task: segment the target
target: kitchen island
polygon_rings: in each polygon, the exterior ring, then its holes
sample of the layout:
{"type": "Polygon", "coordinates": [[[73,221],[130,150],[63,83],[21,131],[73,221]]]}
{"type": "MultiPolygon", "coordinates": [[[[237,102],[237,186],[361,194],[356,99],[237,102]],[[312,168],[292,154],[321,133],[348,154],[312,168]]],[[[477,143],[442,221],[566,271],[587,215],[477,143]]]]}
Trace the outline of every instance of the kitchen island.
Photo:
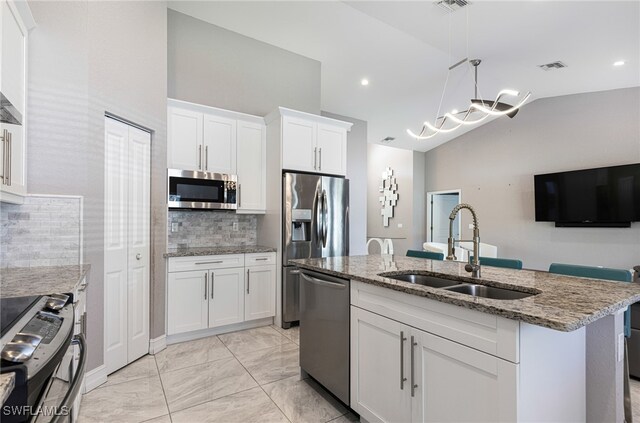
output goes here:
{"type": "Polygon", "coordinates": [[[302,268],[351,280],[351,407],[367,421],[623,421],[622,392],[623,312],[627,306],[640,300],[640,285],[555,275],[544,272],[483,267],[481,279],[472,279],[462,263],[389,256],[361,256],[297,260],[296,265],[302,268]],[[520,292],[529,296],[519,299],[492,299],[393,279],[409,272],[451,281],[450,286],[473,283],[520,292]]]}

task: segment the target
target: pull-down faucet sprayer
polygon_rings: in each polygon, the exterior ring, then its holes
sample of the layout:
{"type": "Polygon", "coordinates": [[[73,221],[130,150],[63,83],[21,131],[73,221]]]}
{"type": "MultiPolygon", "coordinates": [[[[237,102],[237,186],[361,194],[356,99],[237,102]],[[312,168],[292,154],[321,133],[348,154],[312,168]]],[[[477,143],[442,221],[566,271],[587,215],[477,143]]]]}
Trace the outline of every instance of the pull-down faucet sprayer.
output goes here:
{"type": "Polygon", "coordinates": [[[461,203],[454,207],[449,217],[450,222],[449,226],[448,251],[447,260],[456,260],[455,251],[455,242],[473,242],[473,261],[465,266],[465,270],[471,273],[473,278],[481,278],[481,268],[479,260],[479,248],[480,240],[477,216],[472,206],[465,203],[461,203]],[[467,209],[471,212],[473,219],[473,241],[454,240],[453,236],[453,224],[457,214],[462,209],[467,209]]]}

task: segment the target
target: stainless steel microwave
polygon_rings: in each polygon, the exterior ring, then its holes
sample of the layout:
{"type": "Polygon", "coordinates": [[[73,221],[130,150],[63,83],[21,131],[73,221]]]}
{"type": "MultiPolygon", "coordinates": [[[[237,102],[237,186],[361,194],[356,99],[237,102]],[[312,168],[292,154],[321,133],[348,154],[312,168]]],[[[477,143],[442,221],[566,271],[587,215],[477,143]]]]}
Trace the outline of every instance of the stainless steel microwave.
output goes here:
{"type": "Polygon", "coordinates": [[[236,195],[237,183],[237,176],[217,173],[199,171],[168,169],[168,209],[197,209],[218,210],[237,209],[236,195]]]}

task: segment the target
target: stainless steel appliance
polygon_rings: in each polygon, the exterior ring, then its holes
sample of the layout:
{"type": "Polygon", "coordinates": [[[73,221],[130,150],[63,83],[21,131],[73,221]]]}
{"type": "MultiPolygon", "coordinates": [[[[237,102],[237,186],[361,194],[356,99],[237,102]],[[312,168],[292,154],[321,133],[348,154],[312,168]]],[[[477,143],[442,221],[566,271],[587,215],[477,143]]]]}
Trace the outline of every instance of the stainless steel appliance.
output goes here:
{"type": "Polygon", "coordinates": [[[349,406],[350,344],[350,281],[316,272],[300,269],[300,273],[302,280],[301,286],[300,321],[300,367],[344,403],[349,406]]]}
{"type": "Polygon", "coordinates": [[[1,298],[0,303],[1,316],[0,363],[0,372],[4,373],[15,372],[15,387],[1,409],[1,421],[6,422],[51,422],[74,421],[74,410],[83,378],[86,359],[86,347],[83,333],[73,336],[76,323],[72,296],[56,295],[52,297],[37,296],[10,298],[1,298]]]}
{"type": "Polygon", "coordinates": [[[193,209],[216,210],[220,209],[227,210],[237,209],[236,196],[237,179],[236,175],[231,175],[199,171],[168,169],[168,207],[171,209],[193,209]]]}
{"type": "Polygon", "coordinates": [[[299,296],[300,276],[296,267],[289,265],[289,260],[296,259],[342,256],[348,255],[349,183],[345,178],[333,177],[311,174],[283,173],[283,252],[282,327],[288,328],[299,319],[299,296]]]}

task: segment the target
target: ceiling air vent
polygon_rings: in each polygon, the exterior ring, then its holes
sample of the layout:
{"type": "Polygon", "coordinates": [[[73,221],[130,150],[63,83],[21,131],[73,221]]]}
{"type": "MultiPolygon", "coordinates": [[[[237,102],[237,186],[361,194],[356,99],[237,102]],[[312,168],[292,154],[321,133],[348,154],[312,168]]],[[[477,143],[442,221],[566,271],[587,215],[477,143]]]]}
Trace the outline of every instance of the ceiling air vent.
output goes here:
{"type": "Polygon", "coordinates": [[[380,141],[382,142],[380,143],[389,143],[395,140],[395,137],[388,136],[386,137],[380,141]]]}
{"type": "Polygon", "coordinates": [[[448,12],[453,12],[471,4],[469,1],[463,0],[442,0],[434,2],[435,5],[448,12]]]}
{"type": "Polygon", "coordinates": [[[557,69],[559,69],[567,67],[567,65],[560,61],[556,61],[556,62],[549,63],[547,64],[539,65],[540,68],[546,71],[557,69]]]}

